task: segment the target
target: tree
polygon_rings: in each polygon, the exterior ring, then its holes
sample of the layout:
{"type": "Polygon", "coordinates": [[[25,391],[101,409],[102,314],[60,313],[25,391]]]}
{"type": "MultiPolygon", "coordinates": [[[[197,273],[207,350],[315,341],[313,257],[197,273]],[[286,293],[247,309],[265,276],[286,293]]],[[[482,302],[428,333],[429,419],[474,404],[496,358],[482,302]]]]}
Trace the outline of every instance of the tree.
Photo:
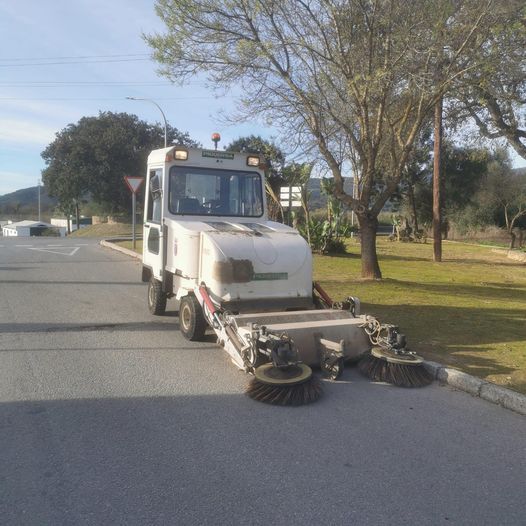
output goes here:
{"type": "MultiPolygon", "coordinates": [[[[416,235],[420,232],[419,215],[417,208],[421,203],[417,201],[417,193],[419,189],[429,183],[430,169],[432,161],[431,154],[433,150],[433,142],[431,138],[431,127],[427,127],[422,130],[418,139],[413,148],[406,165],[399,190],[399,194],[392,197],[391,202],[395,201],[395,209],[401,207],[411,218],[412,229],[416,235]]],[[[430,218],[426,217],[426,221],[430,218]]]]}
{"type": "Polygon", "coordinates": [[[526,7],[523,2],[516,7],[515,17],[504,26],[496,28],[481,51],[485,58],[483,68],[472,69],[459,81],[456,92],[456,98],[461,101],[463,110],[474,120],[483,136],[490,139],[505,139],[508,143],[522,158],[526,159],[526,56],[526,7]]]}
{"type": "MultiPolygon", "coordinates": [[[[130,195],[123,179],[125,175],[143,175],[145,168],[148,154],[153,149],[161,147],[164,143],[164,130],[158,125],[153,125],[141,120],[137,116],[124,113],[101,112],[97,117],[82,117],[77,124],[71,124],[57,134],[55,139],[41,154],[47,165],[42,174],[44,183],[50,195],[59,198],[60,206],[67,211],[73,202],[77,210],[82,197],[88,194],[109,213],[123,212],[129,209],[130,195]]],[[[168,130],[168,141],[190,146],[196,146],[187,133],[182,133],[169,125],[168,130]]]]}
{"type": "Polygon", "coordinates": [[[82,157],[77,144],[71,124],[66,129],[58,133],[55,139],[41,154],[48,166],[42,171],[42,181],[50,196],[58,198],[57,208],[68,218],[68,233],[70,233],[69,216],[75,212],[77,228],[79,224],[80,212],[79,208],[82,197],[89,191],[89,181],[83,170],[82,157]]]}
{"type": "MultiPolygon", "coordinates": [[[[282,173],[284,183],[289,187],[301,187],[300,200],[305,222],[305,226],[306,238],[309,244],[311,243],[309,199],[310,194],[308,188],[309,182],[313,167],[312,163],[301,163],[293,162],[284,166],[282,173]]],[[[296,223],[299,218],[296,214],[296,223]]]]}
{"type": "Polygon", "coordinates": [[[516,235],[514,229],[523,224],[526,217],[526,175],[515,172],[511,169],[509,157],[504,155],[499,158],[498,157],[489,164],[486,178],[477,199],[481,207],[492,210],[497,224],[505,228],[510,238],[510,249],[515,248],[516,235]]]}
{"type": "Polygon", "coordinates": [[[266,140],[259,136],[252,135],[239,137],[224,148],[228,151],[253,153],[262,154],[265,158],[267,162],[267,171],[269,179],[279,179],[285,162],[285,155],[281,149],[272,141],[266,140]]]}
{"type": "Polygon", "coordinates": [[[289,142],[304,146],[306,153],[316,148],[334,178],[334,195],[355,211],[360,225],[362,254],[362,277],[381,278],[376,249],[377,217],[401,180],[408,158],[425,120],[439,98],[450,89],[456,79],[480,65],[484,56],[479,52],[498,27],[508,24],[522,4],[520,0],[466,0],[459,2],[448,0],[397,1],[377,0],[326,0],[322,2],[289,0],[157,0],[156,11],[166,25],[166,33],[146,37],[162,67],[162,73],[177,82],[183,82],[197,74],[203,74],[217,87],[239,86],[244,94],[238,116],[248,120],[261,113],[281,127],[289,142]],[[356,160],[359,194],[353,197],[344,191],[342,172],[352,158],[356,160]]]}
{"type": "MultiPolygon", "coordinates": [[[[442,158],[443,180],[443,190],[442,194],[444,215],[444,223],[446,224],[458,218],[468,206],[476,202],[476,195],[484,180],[488,164],[493,157],[489,150],[482,148],[473,148],[455,145],[449,141],[444,141],[442,158]]],[[[433,161],[429,156],[429,144],[426,139],[419,146],[412,157],[413,162],[408,165],[407,178],[403,187],[407,196],[405,205],[410,211],[414,210],[421,222],[430,224],[432,219],[432,165],[433,161]]],[[[443,233],[447,230],[443,223],[442,228],[443,233]]]]}

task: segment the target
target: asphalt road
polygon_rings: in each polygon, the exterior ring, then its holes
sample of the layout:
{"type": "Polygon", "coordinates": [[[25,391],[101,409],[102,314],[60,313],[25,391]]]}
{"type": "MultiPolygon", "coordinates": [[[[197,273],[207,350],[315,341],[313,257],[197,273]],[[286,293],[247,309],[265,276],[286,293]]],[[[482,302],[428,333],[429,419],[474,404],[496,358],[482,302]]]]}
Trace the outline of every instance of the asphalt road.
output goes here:
{"type": "Polygon", "coordinates": [[[5,525],[238,525],[293,525],[298,524],[355,525],[524,525],[526,521],[526,418],[481,400],[436,384],[419,390],[405,390],[366,381],[350,368],[338,383],[324,382],[325,395],[317,404],[295,408],[278,408],[254,402],[243,394],[246,379],[212,341],[195,345],[180,338],[175,311],[163,317],[151,317],[146,308],[146,287],[139,281],[140,265],[125,256],[99,246],[96,240],[37,238],[0,238],[0,524],[5,525]]]}

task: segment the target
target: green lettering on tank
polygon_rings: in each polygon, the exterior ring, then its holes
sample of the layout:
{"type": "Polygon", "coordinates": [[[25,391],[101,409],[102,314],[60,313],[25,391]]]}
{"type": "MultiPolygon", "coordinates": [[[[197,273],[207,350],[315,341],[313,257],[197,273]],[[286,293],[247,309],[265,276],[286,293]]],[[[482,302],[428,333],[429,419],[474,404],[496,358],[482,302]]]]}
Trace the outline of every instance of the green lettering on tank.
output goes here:
{"type": "Polygon", "coordinates": [[[253,277],[253,281],[258,281],[279,280],[287,280],[288,278],[288,273],[254,273],[253,277]]]}

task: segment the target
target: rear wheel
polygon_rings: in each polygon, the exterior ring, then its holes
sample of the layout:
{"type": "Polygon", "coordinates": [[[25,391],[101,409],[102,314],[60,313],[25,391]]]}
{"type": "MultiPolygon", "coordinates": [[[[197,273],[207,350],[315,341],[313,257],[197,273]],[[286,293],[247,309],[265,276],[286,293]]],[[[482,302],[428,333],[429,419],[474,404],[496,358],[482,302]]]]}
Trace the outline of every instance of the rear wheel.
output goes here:
{"type": "Polygon", "coordinates": [[[187,295],[180,300],[179,315],[179,319],[180,331],[186,339],[193,341],[198,341],[203,338],[206,330],[207,324],[203,314],[201,306],[194,295],[187,295]]]}
{"type": "Polygon", "coordinates": [[[163,315],[166,309],[167,297],[163,291],[161,282],[152,277],[149,282],[148,289],[148,307],[151,314],[158,315],[163,315]]]}

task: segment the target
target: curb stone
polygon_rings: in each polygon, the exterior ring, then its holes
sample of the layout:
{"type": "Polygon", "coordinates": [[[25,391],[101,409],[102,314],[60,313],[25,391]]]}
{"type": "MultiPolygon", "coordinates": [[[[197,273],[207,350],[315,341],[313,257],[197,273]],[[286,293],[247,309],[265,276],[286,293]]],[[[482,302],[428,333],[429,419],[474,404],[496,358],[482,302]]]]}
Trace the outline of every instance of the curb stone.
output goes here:
{"type": "Polygon", "coordinates": [[[520,394],[497,385],[486,382],[481,386],[480,397],[490,402],[497,404],[526,416],[526,396],[520,394]]]}
{"type": "MultiPolygon", "coordinates": [[[[444,384],[450,385],[454,388],[467,392],[474,396],[479,397],[487,401],[498,405],[523,415],[526,415],[526,395],[516,392],[480,379],[466,373],[450,368],[446,367],[439,363],[431,361],[424,361],[425,368],[432,374],[433,378],[444,384]]],[[[113,242],[122,240],[120,238],[99,241],[101,245],[120,252],[137,259],[142,259],[141,255],[133,251],[117,245],[113,242]]]]}
{"type": "Polygon", "coordinates": [[[518,413],[522,415],[526,415],[526,395],[511,390],[475,377],[466,373],[450,368],[446,367],[439,363],[430,361],[425,361],[424,366],[433,376],[437,380],[441,383],[466,392],[470,394],[518,413]]]}
{"type": "Polygon", "coordinates": [[[100,241],[100,245],[120,252],[137,259],[142,259],[142,255],[129,249],[120,246],[115,244],[116,241],[127,240],[129,239],[115,238],[114,239],[102,240],[100,241]]]}

